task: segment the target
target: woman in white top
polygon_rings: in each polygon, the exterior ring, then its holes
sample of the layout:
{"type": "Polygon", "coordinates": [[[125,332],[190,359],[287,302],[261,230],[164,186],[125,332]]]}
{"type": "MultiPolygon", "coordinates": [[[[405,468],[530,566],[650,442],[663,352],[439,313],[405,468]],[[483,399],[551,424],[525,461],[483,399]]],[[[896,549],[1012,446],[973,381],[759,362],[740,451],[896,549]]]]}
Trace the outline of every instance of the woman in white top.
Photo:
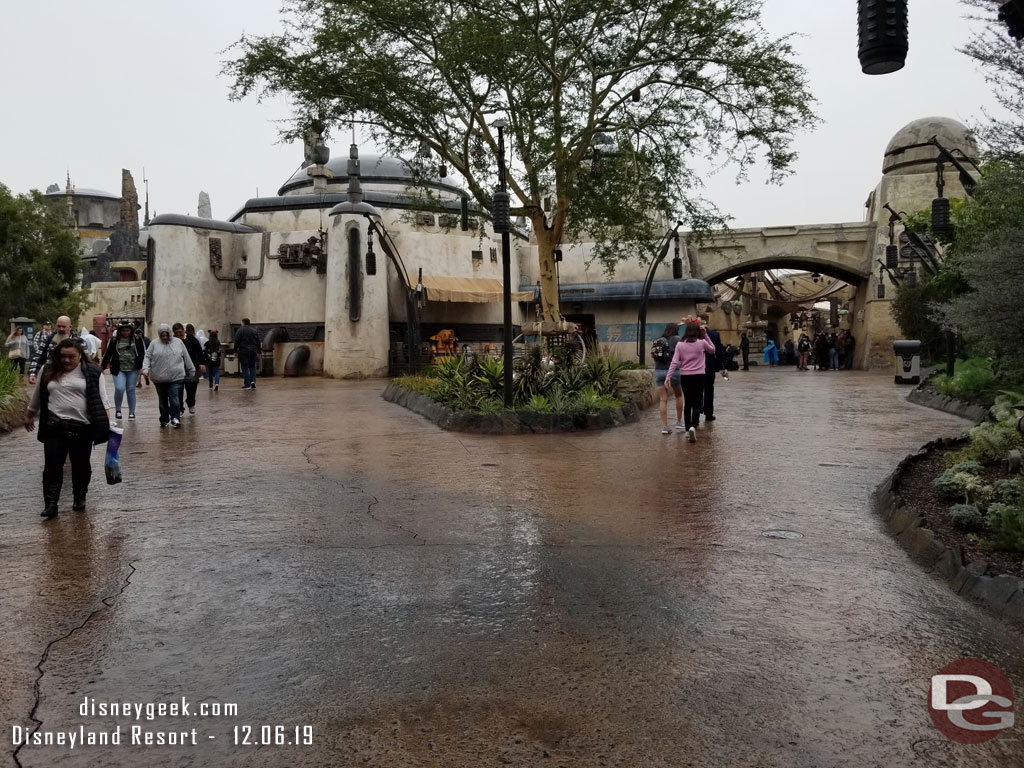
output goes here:
{"type": "Polygon", "coordinates": [[[6,346],[9,361],[14,366],[18,368],[21,375],[24,375],[26,364],[30,356],[28,338],[25,336],[23,327],[17,326],[11,334],[7,337],[6,346]]]}
{"type": "Polygon", "coordinates": [[[31,398],[25,420],[26,431],[34,431],[36,414],[40,417],[38,440],[44,444],[43,492],[45,505],[42,516],[48,519],[56,517],[63,478],[63,467],[69,456],[71,461],[73,490],[73,511],[84,511],[91,474],[90,456],[94,444],[106,443],[109,435],[109,400],[101,381],[99,368],[84,358],[76,340],[66,338],[55,347],[48,363],[39,377],[31,398]]]}

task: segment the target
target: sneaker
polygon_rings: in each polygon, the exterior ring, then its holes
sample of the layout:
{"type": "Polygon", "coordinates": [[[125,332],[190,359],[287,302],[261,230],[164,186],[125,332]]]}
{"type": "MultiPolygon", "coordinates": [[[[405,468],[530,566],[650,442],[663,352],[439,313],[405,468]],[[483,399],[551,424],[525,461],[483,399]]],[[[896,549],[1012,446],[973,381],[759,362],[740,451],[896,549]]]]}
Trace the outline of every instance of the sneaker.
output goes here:
{"type": "Polygon", "coordinates": [[[243,390],[247,390],[250,389],[249,385],[244,385],[240,388],[243,390]]]}
{"type": "Polygon", "coordinates": [[[168,423],[166,422],[161,421],[160,423],[160,427],[163,428],[164,428],[168,426],[168,423]]]}
{"type": "Polygon", "coordinates": [[[708,416],[706,416],[705,421],[712,421],[716,420],[716,417],[712,415],[708,416]]]}
{"type": "Polygon", "coordinates": [[[129,420],[133,420],[136,418],[135,413],[131,412],[130,411],[128,418],[129,420]]]}
{"type": "Polygon", "coordinates": [[[218,385],[214,385],[213,389],[215,390],[213,391],[218,391],[219,387],[219,383],[218,385]]]}
{"type": "Polygon", "coordinates": [[[254,381],[250,386],[249,388],[254,390],[256,387],[256,385],[254,381]]]}
{"type": "Polygon", "coordinates": [[[195,408],[193,407],[189,407],[188,410],[189,414],[195,414],[195,408]]]}
{"type": "Polygon", "coordinates": [[[661,431],[662,434],[665,435],[671,434],[672,430],[668,427],[666,425],[661,431]]]}
{"type": "Polygon", "coordinates": [[[685,431],[687,429],[682,421],[677,421],[674,426],[677,430],[681,431],[685,431]]]}
{"type": "Polygon", "coordinates": [[[176,428],[180,428],[180,420],[176,418],[175,418],[171,420],[171,423],[172,427],[176,428]]]}
{"type": "Polygon", "coordinates": [[[691,443],[696,443],[696,432],[694,427],[691,427],[687,432],[688,441],[691,443]]]}
{"type": "Polygon", "coordinates": [[[122,418],[122,411],[120,410],[116,410],[115,414],[115,418],[120,419],[122,418]]]}

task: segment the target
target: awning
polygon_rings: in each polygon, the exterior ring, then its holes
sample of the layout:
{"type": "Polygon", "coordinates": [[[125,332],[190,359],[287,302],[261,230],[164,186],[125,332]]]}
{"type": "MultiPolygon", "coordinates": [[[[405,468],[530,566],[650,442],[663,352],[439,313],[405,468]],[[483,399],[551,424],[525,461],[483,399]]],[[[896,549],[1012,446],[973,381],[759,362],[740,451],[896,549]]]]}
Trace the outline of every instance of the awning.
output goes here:
{"type": "MultiPolygon", "coordinates": [[[[426,291],[427,301],[439,301],[477,303],[501,302],[503,298],[503,286],[500,280],[493,278],[480,278],[422,275],[422,283],[426,291]]],[[[512,302],[529,302],[534,300],[534,292],[512,290],[511,295],[512,302]]]]}

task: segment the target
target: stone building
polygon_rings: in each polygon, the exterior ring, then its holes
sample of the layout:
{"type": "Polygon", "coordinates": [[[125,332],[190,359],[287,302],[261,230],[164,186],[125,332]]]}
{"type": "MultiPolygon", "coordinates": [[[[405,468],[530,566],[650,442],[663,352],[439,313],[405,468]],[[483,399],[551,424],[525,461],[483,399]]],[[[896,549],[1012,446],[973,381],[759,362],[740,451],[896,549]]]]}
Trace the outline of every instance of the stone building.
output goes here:
{"type": "MultiPolygon", "coordinates": [[[[303,372],[340,377],[384,376],[402,367],[409,354],[406,321],[410,306],[419,312],[422,341],[446,329],[481,353],[502,344],[500,236],[495,235],[487,214],[467,203],[464,191],[449,179],[423,177],[401,160],[370,155],[352,156],[307,165],[282,183],[276,195],[251,199],[227,220],[177,214],[156,216],[141,233],[142,255],[130,264],[140,279],[130,285],[145,298],[146,322],[191,322],[202,328],[218,328],[226,340],[244,317],[250,317],[274,352],[265,361],[278,372],[296,349],[305,348],[303,372]],[[364,204],[379,214],[394,258],[388,258],[359,210],[364,204]]],[[[972,166],[976,151],[963,124],[944,118],[924,118],[898,130],[884,153],[881,181],[869,196],[863,221],[740,229],[724,233],[698,248],[679,238],[685,279],[672,279],[671,255],[655,272],[643,338],[638,338],[637,312],[648,267],[635,263],[621,263],[611,280],[588,262],[592,244],[564,245],[559,275],[561,312],[580,326],[584,336],[622,358],[646,359],[650,343],[666,324],[711,306],[715,324],[733,344],[746,329],[761,343],[770,332],[779,344],[808,322],[806,301],[791,301],[798,280],[805,282],[804,295],[814,299],[816,276],[827,291],[816,298],[834,301],[828,324],[850,329],[857,340],[857,367],[880,367],[892,364],[891,341],[900,335],[888,309],[894,292],[890,277],[878,271],[889,244],[889,209],[911,213],[929,207],[935,195],[939,152],[932,138],[972,166]],[[883,297],[878,283],[889,285],[883,297]]],[[[537,250],[527,230],[512,235],[513,323],[518,327],[534,319],[538,267],[537,250]]],[[[115,282],[93,283],[97,304],[114,314],[129,305],[115,282]]],[[[920,259],[904,246],[896,272],[921,271],[920,259]]],[[[944,196],[964,197],[964,189],[947,163],[944,196]]]]}

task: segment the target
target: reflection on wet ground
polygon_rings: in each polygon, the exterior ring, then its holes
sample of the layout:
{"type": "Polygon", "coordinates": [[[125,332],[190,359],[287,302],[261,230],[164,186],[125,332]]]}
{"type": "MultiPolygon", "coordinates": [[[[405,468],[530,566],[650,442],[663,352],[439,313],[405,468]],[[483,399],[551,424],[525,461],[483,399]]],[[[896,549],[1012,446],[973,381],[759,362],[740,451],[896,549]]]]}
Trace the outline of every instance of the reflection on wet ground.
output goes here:
{"type": "Polygon", "coordinates": [[[935,436],[957,434],[966,422],[905,403],[889,375],[742,371],[717,387],[718,421],[700,428],[696,446],[679,434],[662,437],[654,411],[633,425],[600,433],[496,437],[446,433],[378,397],[383,382],[268,380],[255,392],[202,390],[197,414],[175,431],[158,429],[152,393],[146,392],[122,445],[125,483],[94,486],[87,514],[71,514],[67,491],[57,521],[40,523],[41,446],[26,433],[0,439],[8,479],[0,525],[1,710],[7,759],[13,765],[10,726],[121,731],[197,729],[197,746],[22,747],[16,758],[22,766],[504,766],[1021,766],[1015,731],[981,746],[963,747],[947,742],[929,720],[926,702],[930,676],[957,657],[976,656],[996,663],[1024,691],[1021,636],[922,571],[889,539],[869,509],[869,494],[900,458],[935,436]],[[102,701],[237,702],[236,717],[131,719],[80,716],[78,708],[86,696],[102,701]],[[294,726],[312,726],[313,744],[262,745],[260,726],[271,726],[270,740],[303,741],[294,726]],[[249,745],[236,744],[236,727],[253,729],[249,745]]]}

